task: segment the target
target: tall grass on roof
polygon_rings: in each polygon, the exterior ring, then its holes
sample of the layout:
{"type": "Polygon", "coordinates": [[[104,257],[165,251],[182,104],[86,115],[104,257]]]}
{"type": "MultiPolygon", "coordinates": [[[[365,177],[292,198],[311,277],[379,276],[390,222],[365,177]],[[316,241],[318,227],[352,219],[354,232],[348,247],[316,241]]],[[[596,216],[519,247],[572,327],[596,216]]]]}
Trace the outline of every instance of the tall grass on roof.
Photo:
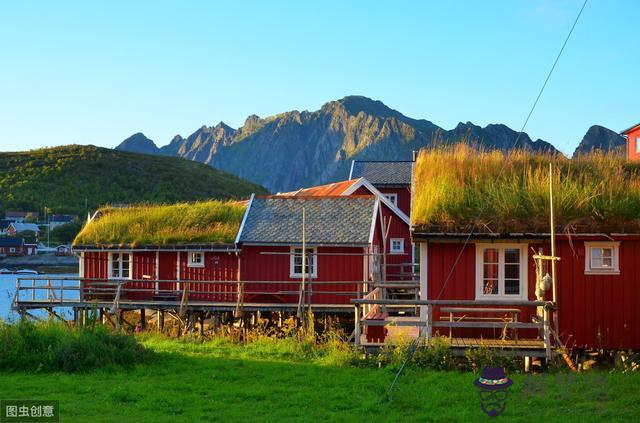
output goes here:
{"type": "Polygon", "coordinates": [[[598,152],[571,159],[558,155],[517,151],[508,153],[473,149],[463,144],[421,151],[415,165],[412,221],[417,230],[431,232],[469,232],[473,226],[475,232],[528,232],[549,233],[549,162],[553,163],[555,221],[558,230],[578,232],[607,232],[640,233],[640,165],[628,162],[616,155],[598,152]]]}
{"type": "Polygon", "coordinates": [[[138,206],[119,209],[111,208],[102,209],[99,217],[85,225],[74,241],[74,245],[158,245],[196,243],[233,243],[246,207],[236,202],[212,201],[166,205],[138,206]]]}

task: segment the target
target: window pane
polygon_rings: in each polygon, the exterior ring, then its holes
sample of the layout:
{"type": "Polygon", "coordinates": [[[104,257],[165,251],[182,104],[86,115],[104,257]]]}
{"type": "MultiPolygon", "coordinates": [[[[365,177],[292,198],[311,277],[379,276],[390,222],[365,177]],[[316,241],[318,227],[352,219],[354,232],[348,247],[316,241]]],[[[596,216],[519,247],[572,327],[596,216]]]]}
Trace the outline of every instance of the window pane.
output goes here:
{"type": "Polygon", "coordinates": [[[518,249],[509,248],[505,249],[505,263],[520,263],[520,250],[518,249]]]}
{"type": "Polygon", "coordinates": [[[504,277],[507,279],[519,279],[520,277],[520,265],[518,264],[505,264],[505,273],[504,277]]]}
{"type": "Polygon", "coordinates": [[[505,294],[508,295],[519,295],[520,291],[520,281],[516,279],[505,279],[505,294]]]}
{"type": "Polygon", "coordinates": [[[593,247],[591,251],[591,255],[592,259],[600,259],[602,256],[602,248],[597,248],[593,247]]]}
{"type": "Polygon", "coordinates": [[[592,258],[591,263],[591,267],[594,268],[598,268],[603,267],[603,259],[601,258],[592,258]]]}
{"type": "Polygon", "coordinates": [[[603,248],[602,251],[602,257],[607,258],[611,258],[612,256],[612,249],[610,248],[603,248]]]}
{"type": "Polygon", "coordinates": [[[612,267],[612,258],[610,257],[606,258],[603,258],[602,261],[602,267],[608,267],[608,268],[612,267]]]}
{"type": "Polygon", "coordinates": [[[498,293],[498,280],[496,279],[485,279],[483,282],[483,294],[488,295],[497,295],[498,293]]]}
{"type": "Polygon", "coordinates": [[[483,254],[484,262],[487,263],[498,263],[498,250],[493,248],[488,248],[484,250],[484,256],[483,254]]]}
{"type": "Polygon", "coordinates": [[[498,264],[485,264],[484,267],[484,271],[483,278],[486,279],[497,279],[498,277],[498,264]]]}

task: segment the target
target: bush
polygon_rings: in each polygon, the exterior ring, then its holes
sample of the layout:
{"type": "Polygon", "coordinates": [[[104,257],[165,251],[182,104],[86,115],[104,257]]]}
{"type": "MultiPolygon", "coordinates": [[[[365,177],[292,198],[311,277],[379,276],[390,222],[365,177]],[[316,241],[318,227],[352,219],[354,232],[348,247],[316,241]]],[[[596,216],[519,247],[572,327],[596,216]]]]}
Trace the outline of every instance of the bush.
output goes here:
{"type": "Polygon", "coordinates": [[[138,363],[151,359],[151,352],[142,347],[132,336],[111,333],[106,328],[99,326],[69,329],[64,323],[51,322],[35,323],[24,319],[11,325],[0,321],[0,370],[13,371],[48,371],[87,372],[101,367],[112,366],[130,367],[138,363]]]}

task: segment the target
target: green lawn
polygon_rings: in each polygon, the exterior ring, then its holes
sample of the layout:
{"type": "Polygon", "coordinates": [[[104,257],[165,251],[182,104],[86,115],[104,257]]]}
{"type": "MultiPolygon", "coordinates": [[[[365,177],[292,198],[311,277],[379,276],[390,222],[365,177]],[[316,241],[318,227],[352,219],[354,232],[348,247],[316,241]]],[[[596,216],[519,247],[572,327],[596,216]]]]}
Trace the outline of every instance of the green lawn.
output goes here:
{"type": "MultiPolygon", "coordinates": [[[[152,338],[142,342],[157,353],[157,359],[128,371],[121,369],[101,370],[87,374],[62,374],[5,373],[0,376],[0,399],[59,399],[62,421],[290,421],[476,421],[491,420],[479,410],[479,396],[472,384],[474,374],[411,369],[400,378],[391,402],[384,397],[395,371],[390,368],[356,368],[336,364],[330,356],[300,360],[287,342],[266,341],[243,346],[215,340],[204,345],[152,338]]],[[[589,373],[580,375],[556,374],[541,376],[510,375],[514,381],[506,410],[498,420],[527,421],[543,419],[547,421],[637,421],[640,417],[640,375],[589,373]]]]}

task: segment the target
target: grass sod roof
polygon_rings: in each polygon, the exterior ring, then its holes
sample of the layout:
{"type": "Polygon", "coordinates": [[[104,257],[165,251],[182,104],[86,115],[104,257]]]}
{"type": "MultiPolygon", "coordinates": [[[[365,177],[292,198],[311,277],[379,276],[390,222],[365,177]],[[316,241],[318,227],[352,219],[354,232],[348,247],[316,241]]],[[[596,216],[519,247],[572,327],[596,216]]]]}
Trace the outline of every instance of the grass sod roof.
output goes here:
{"type": "Polygon", "coordinates": [[[563,156],[519,151],[505,153],[498,151],[479,151],[461,144],[432,150],[422,150],[418,156],[414,171],[414,194],[412,210],[412,223],[416,233],[437,232],[468,233],[475,224],[475,233],[549,233],[549,163],[553,163],[554,204],[555,224],[559,232],[586,233],[640,233],[640,164],[627,162],[624,158],[599,152],[570,159],[563,156]]]}
{"type": "Polygon", "coordinates": [[[182,203],[171,205],[149,205],[120,208],[104,208],[99,210],[99,216],[86,224],[74,241],[74,246],[105,245],[127,245],[131,246],[152,245],[157,246],[202,243],[233,244],[247,206],[237,202],[225,202],[212,200],[195,203],[182,203]]]}

